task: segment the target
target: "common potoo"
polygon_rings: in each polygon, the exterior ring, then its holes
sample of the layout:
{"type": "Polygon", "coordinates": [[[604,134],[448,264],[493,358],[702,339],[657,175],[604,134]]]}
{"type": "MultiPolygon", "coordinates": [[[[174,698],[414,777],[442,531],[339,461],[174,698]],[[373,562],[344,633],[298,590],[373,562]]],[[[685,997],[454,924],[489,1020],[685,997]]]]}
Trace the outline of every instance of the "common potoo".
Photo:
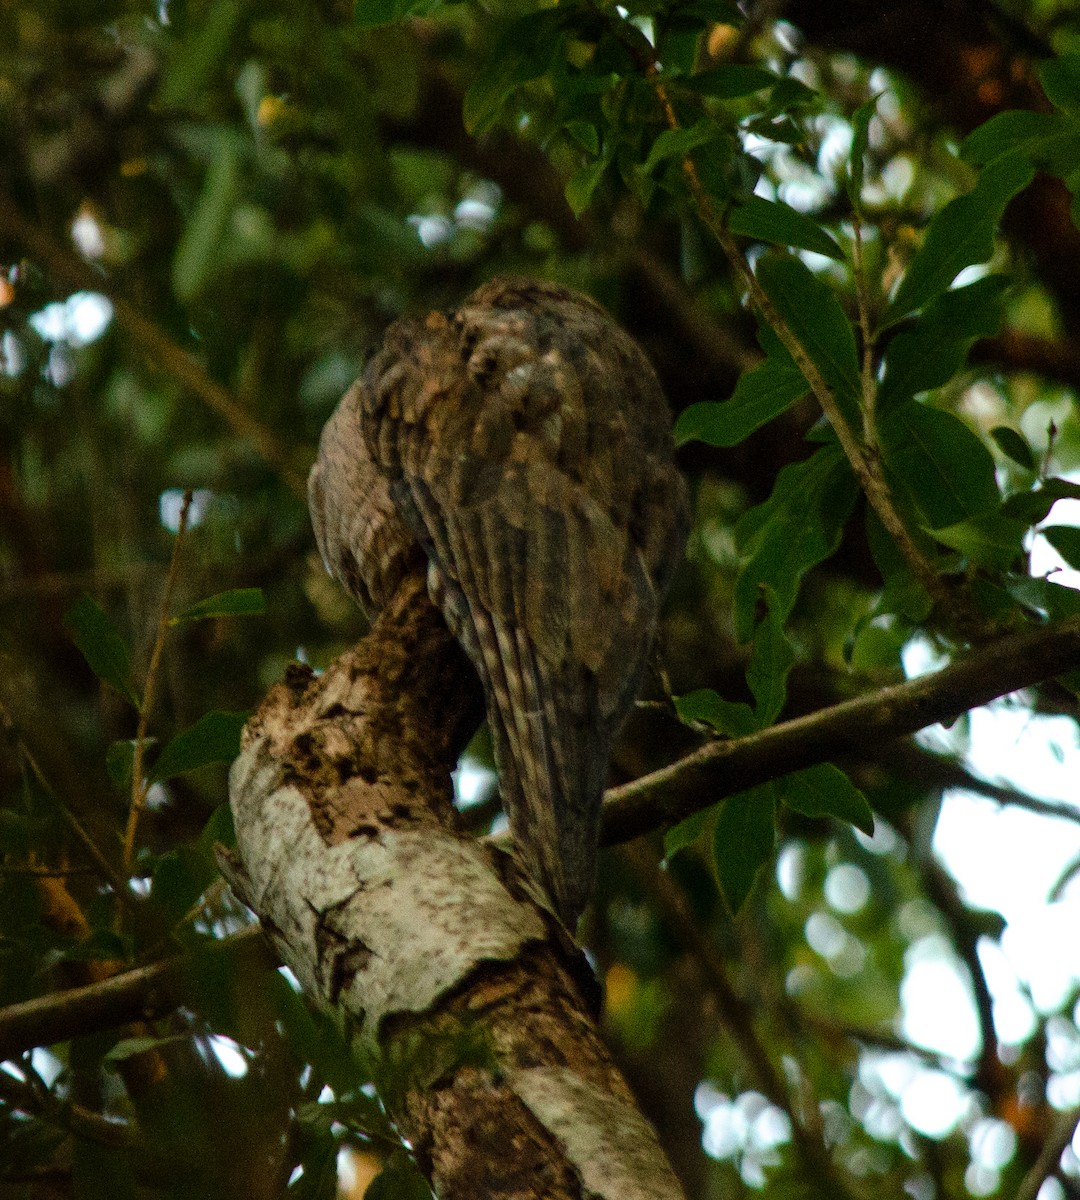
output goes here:
{"type": "Polygon", "coordinates": [[[478,288],[457,312],[397,321],[326,427],[309,485],[313,523],[326,566],[372,615],[386,602],[405,573],[426,561],[429,591],[481,677],[504,804],[518,851],[569,923],[587,903],[593,880],[601,801],[613,733],[635,697],[669,580],[683,550],[689,516],[685,484],[674,465],[669,413],[654,372],[636,343],[591,299],[554,284],[505,277],[478,288]],[[341,506],[338,497],[359,496],[356,506],[341,506]]]}

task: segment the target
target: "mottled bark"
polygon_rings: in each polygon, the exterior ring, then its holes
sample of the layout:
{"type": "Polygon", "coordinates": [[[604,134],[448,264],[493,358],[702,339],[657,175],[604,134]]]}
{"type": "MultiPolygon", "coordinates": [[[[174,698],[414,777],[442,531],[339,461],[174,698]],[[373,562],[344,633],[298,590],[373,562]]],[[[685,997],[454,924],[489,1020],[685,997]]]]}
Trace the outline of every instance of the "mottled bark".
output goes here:
{"type": "Polygon", "coordinates": [[[599,1035],[594,1016],[596,986],[587,964],[526,873],[506,851],[464,836],[457,827],[449,773],[483,709],[480,683],[429,597],[419,572],[407,576],[364,640],[317,677],[299,669],[272,690],[250,723],[230,781],[239,852],[222,864],[236,892],[259,914],[277,949],[315,1003],[344,1010],[357,1033],[393,1067],[388,1103],[439,1197],[679,1197],[680,1187],[599,1035]]]}

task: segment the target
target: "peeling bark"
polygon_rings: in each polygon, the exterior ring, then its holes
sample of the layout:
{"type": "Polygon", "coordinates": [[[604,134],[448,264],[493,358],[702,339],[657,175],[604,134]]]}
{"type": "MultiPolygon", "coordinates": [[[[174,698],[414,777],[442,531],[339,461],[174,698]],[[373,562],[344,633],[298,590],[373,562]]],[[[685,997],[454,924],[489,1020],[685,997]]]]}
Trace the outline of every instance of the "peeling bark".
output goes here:
{"type": "Polygon", "coordinates": [[[428,597],[423,577],[408,575],[365,639],[318,676],[298,668],[272,690],[250,722],[229,782],[239,850],[221,863],[236,893],[258,914],[277,949],[315,1003],[343,1010],[364,1042],[401,1070],[400,1094],[384,1097],[439,1197],[673,1199],[683,1195],[656,1139],[612,1061],[595,1024],[596,985],[587,962],[512,854],[459,832],[449,774],[483,710],[480,683],[428,597]]]}

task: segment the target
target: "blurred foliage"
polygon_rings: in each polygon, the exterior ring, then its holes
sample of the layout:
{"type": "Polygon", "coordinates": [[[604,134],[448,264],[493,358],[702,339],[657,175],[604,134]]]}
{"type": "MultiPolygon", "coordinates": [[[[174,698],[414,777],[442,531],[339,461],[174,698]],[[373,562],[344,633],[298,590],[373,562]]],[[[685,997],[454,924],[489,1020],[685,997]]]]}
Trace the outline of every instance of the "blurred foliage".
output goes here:
{"type": "MultiPolygon", "coordinates": [[[[323,422],[395,315],[454,305],[475,284],[501,271],[543,275],[592,292],[640,339],[664,381],[696,503],[695,534],[669,606],[652,697],[627,723],[612,769],[625,779],[665,763],[707,737],[739,736],[899,679],[915,657],[941,663],[971,642],[1080,613],[1080,594],[1032,560],[1080,566],[1080,537],[1060,502],[1080,499],[1080,233],[1080,22],[1067,0],[960,3],[932,27],[917,0],[885,4],[879,25],[859,5],[735,4],[720,0],[462,0],[321,0],[298,4],[236,0],[6,0],[0,22],[0,1009],[182,955],[186,1001],[172,1012],[17,1054],[0,1070],[0,1196],[323,1196],[418,1197],[427,1189],[343,1031],[308,1009],[288,978],[229,948],[249,919],[218,881],[212,847],[231,838],[224,775],[245,715],[294,658],[322,665],[363,632],[363,620],[321,570],[306,517],[302,484],[323,422]],[[879,468],[913,548],[905,557],[861,493],[841,426],[879,468]],[[742,246],[771,314],[759,321],[724,247],[742,246]],[[835,405],[825,423],[806,380],[835,405]]],[[[934,741],[880,747],[717,801],[648,852],[608,851],[583,935],[603,979],[610,1040],[691,1196],[1012,1196],[1056,1200],[1080,1191],[1080,1158],[1068,1147],[1080,1098],[1076,976],[1047,1003],[1005,967],[1003,918],[972,906],[932,848],[948,793],[958,788],[1021,808],[1031,799],[971,775],[966,721],[934,741]],[[905,989],[928,961],[964,992],[976,1032],[969,1046],[926,1044],[906,1023],[905,989]]],[[[1076,718],[1076,676],[1016,699],[1032,717],[1076,718]]],[[[479,832],[494,818],[490,803],[465,809],[479,832]]],[[[491,765],[478,737],[472,765],[491,765]]]]}

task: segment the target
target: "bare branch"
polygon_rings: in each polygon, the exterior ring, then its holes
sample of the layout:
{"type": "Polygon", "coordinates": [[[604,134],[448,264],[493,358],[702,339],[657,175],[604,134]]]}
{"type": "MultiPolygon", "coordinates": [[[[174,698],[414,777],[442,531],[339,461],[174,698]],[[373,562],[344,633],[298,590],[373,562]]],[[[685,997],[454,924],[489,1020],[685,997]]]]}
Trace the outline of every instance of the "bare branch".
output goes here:
{"type": "MultiPolygon", "coordinates": [[[[0,1062],[34,1047],[51,1045],[79,1036],[141,1020],[154,1019],[173,1011],[183,999],[189,959],[186,955],[179,955],[149,965],[126,971],[90,985],[70,989],[0,1009],[0,1062]]],[[[234,954],[244,952],[260,956],[270,968],[276,963],[265,944],[260,926],[252,925],[214,944],[215,952],[234,954]]]]}
{"type": "Polygon", "coordinates": [[[725,797],[789,773],[860,750],[866,746],[904,736],[1080,666],[1080,618],[1072,618],[1055,626],[1009,636],[971,653],[937,673],[873,692],[738,739],[711,742],[668,766],[606,792],[602,844],[614,844],[675,823],[725,797]]]}

